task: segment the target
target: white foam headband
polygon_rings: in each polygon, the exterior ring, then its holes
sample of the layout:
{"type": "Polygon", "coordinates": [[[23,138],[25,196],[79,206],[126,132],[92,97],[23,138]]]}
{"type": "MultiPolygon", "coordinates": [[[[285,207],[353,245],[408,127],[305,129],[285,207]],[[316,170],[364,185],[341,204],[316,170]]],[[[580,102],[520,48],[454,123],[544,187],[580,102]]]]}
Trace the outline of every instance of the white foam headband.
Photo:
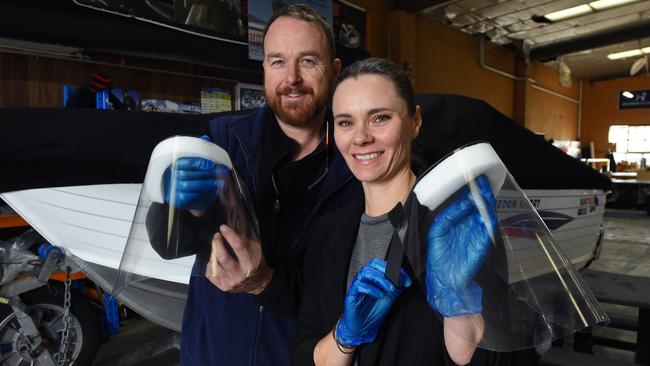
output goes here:
{"type": "Polygon", "coordinates": [[[159,143],[154,149],[151,156],[146,174],[143,188],[152,202],[164,203],[163,175],[166,169],[178,159],[185,157],[194,157],[203,158],[225,166],[232,170],[232,163],[228,154],[225,150],[213,143],[196,137],[176,136],[165,140],[159,143]]]}
{"type": "Polygon", "coordinates": [[[498,194],[504,182],[507,172],[499,157],[489,143],[480,143],[461,148],[440,162],[423,177],[417,183],[413,190],[419,202],[433,211],[449,197],[468,183],[482,174],[486,175],[495,196],[498,194]]]}

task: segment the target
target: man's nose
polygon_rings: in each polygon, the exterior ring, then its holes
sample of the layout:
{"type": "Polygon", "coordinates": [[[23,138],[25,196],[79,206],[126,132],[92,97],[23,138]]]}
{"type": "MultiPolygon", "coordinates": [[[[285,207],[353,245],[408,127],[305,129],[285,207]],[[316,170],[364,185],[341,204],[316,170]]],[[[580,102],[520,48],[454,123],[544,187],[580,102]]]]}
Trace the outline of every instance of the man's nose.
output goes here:
{"type": "Polygon", "coordinates": [[[293,85],[299,84],[302,82],[301,71],[300,73],[299,63],[295,62],[294,63],[290,63],[286,69],[286,83],[293,85]]]}

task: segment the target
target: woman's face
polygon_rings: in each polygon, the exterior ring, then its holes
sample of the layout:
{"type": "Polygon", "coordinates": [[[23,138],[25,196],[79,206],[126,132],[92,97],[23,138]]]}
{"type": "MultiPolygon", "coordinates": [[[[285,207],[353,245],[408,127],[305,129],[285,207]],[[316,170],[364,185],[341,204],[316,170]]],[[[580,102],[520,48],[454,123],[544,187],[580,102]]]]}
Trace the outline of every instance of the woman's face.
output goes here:
{"type": "Polygon", "coordinates": [[[400,172],[406,172],[410,167],[410,152],[412,139],[418,134],[421,123],[421,114],[418,106],[415,116],[409,116],[406,103],[397,93],[395,86],[391,80],[381,75],[367,74],[345,80],[339,84],[333,96],[334,134],[336,143],[350,169],[357,179],[366,183],[378,183],[387,182],[400,172]]]}

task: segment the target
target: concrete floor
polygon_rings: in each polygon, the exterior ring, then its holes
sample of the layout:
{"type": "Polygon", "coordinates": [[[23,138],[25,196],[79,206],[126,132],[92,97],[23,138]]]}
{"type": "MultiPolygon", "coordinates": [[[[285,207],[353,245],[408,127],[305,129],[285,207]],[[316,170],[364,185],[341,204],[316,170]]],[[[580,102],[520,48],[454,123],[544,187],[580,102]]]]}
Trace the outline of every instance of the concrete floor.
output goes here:
{"type": "MultiPolygon", "coordinates": [[[[598,270],[642,276],[650,276],[650,217],[643,211],[617,210],[607,209],[604,218],[605,234],[600,258],[592,263],[590,268],[598,270]]],[[[146,361],[132,363],[122,357],[125,351],[138,347],[145,348],[154,345],[163,345],[173,333],[165,329],[143,319],[136,318],[128,320],[122,328],[122,334],[118,336],[101,346],[93,366],[123,365],[146,366],[170,366],[178,364],[178,351],[173,349],[158,355],[146,361]]],[[[598,346],[594,346],[594,353],[603,355],[614,360],[624,360],[632,363],[635,355],[631,352],[598,346]]],[[[634,332],[609,329],[600,330],[600,335],[619,339],[634,342],[636,336],[634,332]]],[[[605,303],[605,309],[636,316],[636,309],[619,306],[610,306],[605,303]]]]}
{"type": "Polygon", "coordinates": [[[179,364],[179,354],[178,347],[173,346],[174,342],[178,343],[178,338],[174,339],[178,334],[145,319],[137,317],[132,317],[124,322],[120,329],[120,335],[113,337],[107,342],[101,345],[92,366],[173,366],[179,364]]]}
{"type": "MultiPolygon", "coordinates": [[[[650,217],[643,211],[619,210],[607,209],[604,217],[605,235],[601,254],[599,259],[593,262],[590,268],[603,271],[627,274],[646,277],[650,277],[650,217]]],[[[594,354],[602,355],[615,360],[634,362],[634,352],[599,346],[593,346],[594,354]]],[[[604,337],[617,339],[629,342],[636,342],[636,332],[606,328],[597,333],[604,337]]],[[[637,317],[638,312],[636,308],[604,304],[605,310],[637,317]]]]}

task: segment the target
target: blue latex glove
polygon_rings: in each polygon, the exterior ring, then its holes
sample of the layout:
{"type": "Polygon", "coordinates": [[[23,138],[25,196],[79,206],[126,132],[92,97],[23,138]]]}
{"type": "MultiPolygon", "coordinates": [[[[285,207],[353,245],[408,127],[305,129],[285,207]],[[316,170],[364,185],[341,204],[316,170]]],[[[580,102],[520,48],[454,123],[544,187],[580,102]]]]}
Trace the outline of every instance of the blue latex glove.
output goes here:
{"type": "MultiPolygon", "coordinates": [[[[170,204],[172,189],[174,190],[174,206],[183,209],[190,209],[205,210],[211,205],[218,200],[220,191],[224,183],[223,176],[229,173],[229,169],[224,165],[218,164],[206,159],[194,157],[184,157],[177,160],[173,166],[174,170],[172,175],[172,167],[167,168],[163,175],[163,183],[165,198],[165,203],[170,204]]],[[[208,136],[201,136],[203,140],[211,141],[208,136]]]]}
{"type": "Polygon", "coordinates": [[[340,345],[349,348],[373,341],[379,328],[394,302],[403,289],[412,285],[412,280],[404,270],[400,268],[399,288],[395,287],[385,275],[386,261],[374,259],[361,268],[354,278],[346,294],[343,314],[335,328],[335,337],[340,345]]]}
{"type": "Polygon", "coordinates": [[[483,202],[476,203],[467,185],[460,190],[455,200],[438,214],[428,232],[428,246],[426,274],[427,299],[431,307],[445,317],[480,313],[482,309],[482,289],[473,279],[486,258],[492,244],[492,238],[497,229],[496,201],[487,178],[481,174],[475,181],[476,185],[474,188],[483,202]],[[482,217],[478,209],[479,205],[485,207],[486,218],[482,217]]]}

